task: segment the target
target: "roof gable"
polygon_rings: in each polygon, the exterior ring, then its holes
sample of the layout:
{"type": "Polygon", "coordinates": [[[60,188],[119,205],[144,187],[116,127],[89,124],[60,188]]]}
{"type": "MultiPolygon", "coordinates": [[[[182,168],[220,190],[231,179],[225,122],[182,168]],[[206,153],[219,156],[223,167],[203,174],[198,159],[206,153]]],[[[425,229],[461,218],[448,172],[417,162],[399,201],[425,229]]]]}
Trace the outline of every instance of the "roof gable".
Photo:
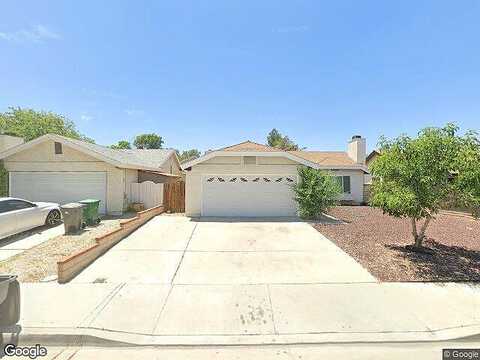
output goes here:
{"type": "Polygon", "coordinates": [[[218,150],[219,151],[247,151],[268,152],[278,152],[283,150],[281,150],[276,148],[261,144],[253,142],[249,140],[244,142],[226,147],[218,150]]]}

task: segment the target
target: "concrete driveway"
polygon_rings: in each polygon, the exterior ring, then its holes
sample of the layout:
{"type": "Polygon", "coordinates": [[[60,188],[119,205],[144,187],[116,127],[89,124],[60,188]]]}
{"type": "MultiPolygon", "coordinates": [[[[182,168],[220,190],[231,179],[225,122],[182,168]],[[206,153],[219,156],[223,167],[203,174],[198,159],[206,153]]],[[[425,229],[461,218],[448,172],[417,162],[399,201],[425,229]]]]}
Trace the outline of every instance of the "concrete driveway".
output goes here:
{"type": "Polygon", "coordinates": [[[307,224],[296,221],[193,221],[185,217],[158,216],[122,241],[66,285],[50,283],[36,284],[22,284],[22,325],[25,332],[49,334],[57,338],[60,333],[71,336],[84,335],[143,345],[269,344],[288,343],[396,341],[435,341],[475,334],[480,331],[480,287],[463,284],[379,283],[356,262],[307,224]],[[52,300],[55,304],[55,311],[51,312],[52,300]]]}
{"type": "Polygon", "coordinates": [[[196,221],[182,216],[157,216],[121,242],[74,279],[74,282],[95,283],[105,282],[110,283],[151,283],[185,285],[198,284],[211,285],[337,283],[349,282],[370,282],[376,280],[352,258],[306,223],[294,220],[277,221],[267,220],[243,221],[216,219],[196,221]]]}

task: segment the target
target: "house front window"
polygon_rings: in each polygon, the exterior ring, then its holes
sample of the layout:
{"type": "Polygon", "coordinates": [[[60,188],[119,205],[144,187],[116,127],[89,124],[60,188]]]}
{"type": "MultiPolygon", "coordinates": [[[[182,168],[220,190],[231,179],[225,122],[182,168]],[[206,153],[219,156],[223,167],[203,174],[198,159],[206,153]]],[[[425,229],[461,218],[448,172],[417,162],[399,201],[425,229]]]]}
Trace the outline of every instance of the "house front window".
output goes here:
{"type": "Polygon", "coordinates": [[[338,181],[343,193],[347,193],[350,194],[351,192],[351,185],[350,176],[335,176],[336,181],[338,181]]]}

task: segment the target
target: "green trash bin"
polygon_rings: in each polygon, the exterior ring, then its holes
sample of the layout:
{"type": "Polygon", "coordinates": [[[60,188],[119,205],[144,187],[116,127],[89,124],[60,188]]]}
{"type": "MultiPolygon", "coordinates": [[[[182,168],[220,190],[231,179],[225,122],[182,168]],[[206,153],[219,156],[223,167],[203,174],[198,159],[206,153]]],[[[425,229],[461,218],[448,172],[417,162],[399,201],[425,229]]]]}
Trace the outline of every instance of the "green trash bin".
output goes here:
{"type": "Polygon", "coordinates": [[[94,225],[100,223],[99,210],[99,208],[100,200],[92,199],[87,199],[79,201],[79,203],[86,205],[83,209],[83,219],[87,225],[94,225]]]}

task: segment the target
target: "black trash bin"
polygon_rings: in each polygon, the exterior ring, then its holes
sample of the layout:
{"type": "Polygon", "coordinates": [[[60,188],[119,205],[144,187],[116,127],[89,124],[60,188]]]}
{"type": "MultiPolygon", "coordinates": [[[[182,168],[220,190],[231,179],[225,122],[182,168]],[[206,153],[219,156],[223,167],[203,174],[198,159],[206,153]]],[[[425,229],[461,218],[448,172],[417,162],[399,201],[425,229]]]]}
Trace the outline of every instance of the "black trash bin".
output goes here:
{"type": "Polygon", "coordinates": [[[20,316],[20,288],[18,280],[16,275],[0,275],[0,327],[8,327],[13,326],[19,322],[20,316]]]}

